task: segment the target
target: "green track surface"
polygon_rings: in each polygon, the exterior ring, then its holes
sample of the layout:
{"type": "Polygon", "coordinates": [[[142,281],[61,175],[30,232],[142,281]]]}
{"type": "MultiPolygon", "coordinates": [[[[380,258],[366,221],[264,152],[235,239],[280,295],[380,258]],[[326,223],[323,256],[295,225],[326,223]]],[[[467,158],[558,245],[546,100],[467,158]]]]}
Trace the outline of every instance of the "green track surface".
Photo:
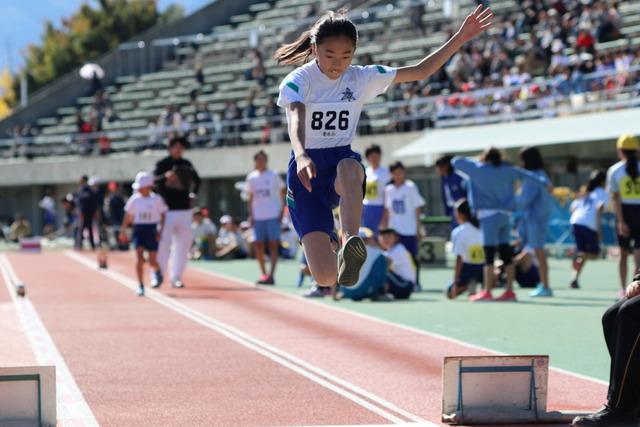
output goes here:
{"type": "MultiPolygon", "coordinates": [[[[619,288],[616,263],[612,261],[598,261],[587,264],[581,279],[582,290],[568,290],[570,275],[570,261],[551,259],[550,264],[551,283],[556,297],[541,299],[530,298],[526,289],[517,290],[519,303],[469,303],[464,296],[452,302],[444,297],[443,290],[452,277],[452,268],[422,266],[421,281],[426,290],[413,295],[411,300],[402,302],[372,302],[334,301],[330,298],[321,299],[324,303],[438,334],[501,352],[512,354],[549,354],[553,366],[608,381],[609,361],[601,331],[601,317],[606,308],[614,302],[619,288]]],[[[258,269],[255,260],[232,261],[192,262],[193,267],[205,269],[253,282],[258,277],[258,269]]],[[[299,265],[293,261],[284,261],[279,264],[276,276],[277,289],[299,295],[302,291],[295,287],[299,265]]]]}

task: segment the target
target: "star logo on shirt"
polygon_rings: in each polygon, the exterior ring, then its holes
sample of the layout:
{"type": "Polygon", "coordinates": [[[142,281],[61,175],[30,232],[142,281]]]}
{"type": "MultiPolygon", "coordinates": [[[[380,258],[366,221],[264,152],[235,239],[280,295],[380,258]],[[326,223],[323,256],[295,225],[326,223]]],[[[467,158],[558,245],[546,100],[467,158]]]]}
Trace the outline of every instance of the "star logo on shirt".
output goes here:
{"type": "Polygon", "coordinates": [[[347,87],[344,92],[341,93],[342,95],[341,101],[350,101],[348,102],[354,101],[356,100],[353,92],[350,88],[347,87]]]}

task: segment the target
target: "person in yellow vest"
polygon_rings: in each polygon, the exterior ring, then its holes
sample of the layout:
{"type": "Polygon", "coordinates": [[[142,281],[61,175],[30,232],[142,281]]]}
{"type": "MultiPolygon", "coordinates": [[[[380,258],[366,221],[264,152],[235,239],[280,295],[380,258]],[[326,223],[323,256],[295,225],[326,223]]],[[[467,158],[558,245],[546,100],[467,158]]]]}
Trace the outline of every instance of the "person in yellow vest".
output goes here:
{"type": "Polygon", "coordinates": [[[454,206],[455,221],[459,224],[451,233],[452,251],[456,257],[455,269],[453,282],[447,286],[446,294],[448,298],[453,299],[468,290],[472,284],[483,284],[483,267],[485,263],[485,257],[483,243],[483,235],[480,229],[478,219],[472,214],[470,206],[466,199],[461,199],[456,202],[454,206]]]}
{"type": "Polygon", "coordinates": [[[636,136],[624,133],[617,141],[617,150],[620,161],[609,168],[607,175],[607,188],[612,195],[612,199],[616,220],[617,237],[620,249],[619,268],[620,282],[621,286],[620,295],[623,297],[627,282],[627,260],[629,253],[633,251],[636,271],[640,268],[640,163],[638,159],[638,151],[640,147],[640,142],[636,136]]]}

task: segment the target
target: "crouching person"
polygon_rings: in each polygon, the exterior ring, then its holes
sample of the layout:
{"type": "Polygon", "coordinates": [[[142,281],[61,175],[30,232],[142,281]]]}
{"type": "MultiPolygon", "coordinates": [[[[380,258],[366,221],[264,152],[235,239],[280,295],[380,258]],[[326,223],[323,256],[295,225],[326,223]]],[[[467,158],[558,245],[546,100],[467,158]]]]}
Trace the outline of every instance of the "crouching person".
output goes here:
{"type": "Polygon", "coordinates": [[[385,250],[384,254],[388,261],[389,265],[387,276],[387,282],[388,292],[396,299],[408,299],[416,287],[416,267],[411,254],[400,241],[400,236],[393,228],[386,228],[379,231],[380,246],[385,250]]]}

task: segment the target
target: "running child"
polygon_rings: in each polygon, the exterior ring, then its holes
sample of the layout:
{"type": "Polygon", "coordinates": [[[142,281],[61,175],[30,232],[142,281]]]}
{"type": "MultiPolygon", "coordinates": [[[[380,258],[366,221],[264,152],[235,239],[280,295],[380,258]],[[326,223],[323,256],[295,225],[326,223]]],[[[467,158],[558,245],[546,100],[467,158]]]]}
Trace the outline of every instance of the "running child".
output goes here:
{"type": "Polygon", "coordinates": [[[577,289],[580,287],[578,281],[581,272],[588,259],[589,260],[597,259],[600,254],[601,226],[601,221],[602,215],[607,206],[607,202],[602,195],[602,191],[606,181],[606,174],[602,171],[592,171],[587,187],[582,197],[573,201],[571,205],[571,215],[570,222],[571,223],[576,244],[577,253],[572,265],[573,269],[572,280],[570,284],[570,288],[577,289]]]}
{"type": "Polygon", "coordinates": [[[497,251],[504,263],[507,274],[506,283],[506,291],[495,301],[516,301],[516,296],[513,290],[514,269],[513,262],[513,252],[510,242],[511,235],[510,216],[516,207],[515,190],[516,181],[528,181],[541,186],[551,186],[546,178],[514,166],[510,165],[503,161],[501,152],[495,148],[490,148],[482,154],[480,161],[470,159],[462,157],[456,157],[451,161],[454,167],[469,178],[470,187],[469,191],[470,203],[479,221],[483,235],[485,258],[485,264],[483,274],[484,290],[471,297],[470,301],[489,301],[494,300],[491,291],[495,284],[494,269],[495,256],[497,251]]]}
{"type": "Polygon", "coordinates": [[[483,283],[483,267],[485,262],[485,258],[483,244],[483,237],[479,222],[473,215],[469,204],[466,199],[461,199],[455,203],[454,212],[456,223],[459,224],[451,233],[452,251],[456,256],[455,272],[453,281],[447,288],[446,294],[448,298],[453,299],[468,290],[471,285],[483,283]]]}
{"type": "Polygon", "coordinates": [[[144,289],[143,272],[145,259],[143,252],[147,251],[150,265],[153,270],[152,287],[158,287],[163,281],[161,270],[157,260],[157,253],[161,232],[164,225],[165,215],[168,209],[162,197],[152,192],[154,181],[153,176],[147,172],[139,172],[132,187],[136,192],[127,202],[125,206],[126,214],[121,228],[120,237],[121,241],[127,241],[126,228],[133,223],[132,240],[136,248],[137,260],[136,268],[139,285],[138,296],[144,296],[144,289]]]}
{"type": "Polygon", "coordinates": [[[638,138],[632,135],[627,134],[620,136],[617,142],[618,155],[621,160],[609,168],[607,175],[607,188],[612,195],[612,199],[616,220],[617,233],[620,250],[619,267],[620,282],[622,289],[619,294],[623,295],[627,282],[627,261],[629,253],[633,250],[636,272],[640,267],[640,163],[637,156],[640,145],[638,138]]]}
{"type": "Polygon", "coordinates": [[[391,84],[424,80],[436,72],[465,44],[491,26],[492,11],[479,5],[464,21],[457,33],[439,49],[415,65],[397,68],[378,65],[364,66],[351,65],[357,45],[358,35],[355,25],[348,19],[346,11],[328,12],[292,43],[281,46],[274,56],[278,63],[288,65],[302,65],[288,75],[280,85],[278,106],[285,107],[292,150],[287,179],[287,201],[295,229],[300,237],[312,273],[319,285],[332,286],[337,285],[352,286],[358,281],[359,271],[366,258],[366,247],[358,234],[362,213],[365,177],[360,155],[351,150],[351,146],[363,105],[385,92],[391,84]],[[331,211],[334,206],[340,206],[341,234],[341,246],[336,256],[332,250],[333,222],[331,211]]]}

